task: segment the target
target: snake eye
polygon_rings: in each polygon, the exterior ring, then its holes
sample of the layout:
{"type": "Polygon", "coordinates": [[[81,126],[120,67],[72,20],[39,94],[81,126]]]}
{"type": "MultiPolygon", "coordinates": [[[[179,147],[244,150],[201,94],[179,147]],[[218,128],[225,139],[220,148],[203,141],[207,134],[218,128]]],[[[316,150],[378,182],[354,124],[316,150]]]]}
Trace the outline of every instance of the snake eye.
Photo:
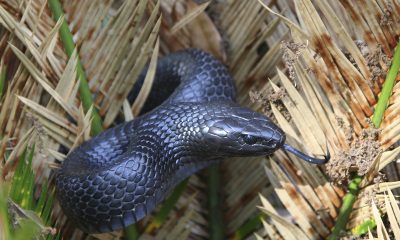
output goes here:
{"type": "Polygon", "coordinates": [[[243,141],[247,144],[252,145],[256,143],[257,143],[258,139],[257,137],[252,135],[247,134],[243,134],[241,135],[243,139],[243,141]]]}

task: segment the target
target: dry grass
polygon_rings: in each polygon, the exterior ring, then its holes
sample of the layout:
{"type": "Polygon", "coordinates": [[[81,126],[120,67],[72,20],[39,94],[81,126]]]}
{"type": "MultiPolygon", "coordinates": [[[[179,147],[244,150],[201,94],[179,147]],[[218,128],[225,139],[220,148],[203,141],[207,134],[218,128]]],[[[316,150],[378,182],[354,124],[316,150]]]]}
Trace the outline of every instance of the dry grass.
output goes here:
{"type": "MultiPolygon", "coordinates": [[[[333,158],[328,168],[309,165],[281,151],[267,158],[241,159],[226,160],[223,164],[225,233],[231,237],[251,218],[263,211],[262,225],[251,238],[264,239],[315,239],[328,236],[335,222],[345,189],[332,183],[328,177],[343,172],[349,173],[362,169],[365,176],[362,189],[347,227],[353,230],[368,218],[375,219],[377,227],[372,234],[382,240],[389,234],[399,240],[399,209],[392,191],[399,187],[398,171],[392,171],[386,183],[376,178],[386,166],[395,166],[400,150],[396,145],[400,139],[399,81],[395,86],[379,135],[365,145],[358,144],[356,150],[350,143],[358,140],[365,144],[364,134],[371,117],[400,32],[400,6],[395,0],[383,1],[283,1],[243,1],[207,2],[199,5],[191,1],[164,0],[160,1],[74,1],[64,1],[65,18],[69,23],[98,108],[105,128],[111,127],[118,114],[130,121],[137,113],[144,102],[135,102],[131,107],[126,100],[127,94],[143,67],[150,61],[150,68],[142,94],[144,100],[150,86],[157,57],[183,48],[198,47],[212,53],[228,65],[237,85],[240,103],[271,116],[287,134],[288,142],[308,153],[317,155],[326,153],[326,140],[333,158]],[[380,153],[370,147],[373,143],[379,145],[380,153]],[[382,213],[387,213],[388,221],[381,221],[382,213]],[[366,164],[364,156],[370,156],[370,161],[366,164]],[[251,102],[248,91],[253,93],[251,102]]],[[[53,22],[45,0],[0,1],[0,70],[6,69],[6,79],[0,103],[0,156],[8,155],[8,160],[1,162],[0,169],[5,180],[12,177],[16,162],[24,149],[35,140],[43,143],[33,163],[35,171],[42,176],[37,182],[48,176],[55,159],[63,160],[64,155],[58,151],[61,144],[71,149],[90,137],[90,113],[84,112],[78,94],[78,83],[76,75],[77,52],[68,60],[58,37],[61,20],[53,22]]],[[[206,186],[202,177],[193,176],[166,223],[146,236],[169,239],[202,239],[209,237],[206,204],[206,186]]],[[[57,228],[64,230],[65,239],[83,237],[82,233],[66,223],[57,206],[52,213],[57,228]]],[[[95,235],[101,239],[114,238],[122,233],[95,235]]],[[[152,218],[146,218],[140,225],[144,228],[152,218]]],[[[345,174],[341,181],[346,182],[350,174],[345,174]]]]}

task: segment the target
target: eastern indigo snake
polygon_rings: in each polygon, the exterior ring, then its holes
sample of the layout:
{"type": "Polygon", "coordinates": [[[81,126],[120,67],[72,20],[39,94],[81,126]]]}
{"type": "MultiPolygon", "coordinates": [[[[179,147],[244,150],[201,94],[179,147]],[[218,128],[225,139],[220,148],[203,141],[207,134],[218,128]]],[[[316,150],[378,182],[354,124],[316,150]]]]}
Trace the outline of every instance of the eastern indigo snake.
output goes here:
{"type": "MultiPolygon", "coordinates": [[[[236,156],[257,156],[268,155],[281,148],[293,153],[310,163],[323,164],[329,159],[329,155],[322,159],[310,157],[285,144],[285,133],[265,116],[235,103],[235,89],[233,81],[224,65],[210,55],[200,50],[190,49],[169,55],[159,60],[152,89],[144,108],[147,113],[129,122],[121,124],[102,133],[79,146],[69,154],[56,174],[57,195],[64,212],[74,223],[87,232],[107,232],[125,227],[141,219],[152,211],[168,194],[176,184],[201,169],[224,158],[236,156]]],[[[128,97],[132,100],[137,95],[144,78],[143,73],[128,97]]]]}

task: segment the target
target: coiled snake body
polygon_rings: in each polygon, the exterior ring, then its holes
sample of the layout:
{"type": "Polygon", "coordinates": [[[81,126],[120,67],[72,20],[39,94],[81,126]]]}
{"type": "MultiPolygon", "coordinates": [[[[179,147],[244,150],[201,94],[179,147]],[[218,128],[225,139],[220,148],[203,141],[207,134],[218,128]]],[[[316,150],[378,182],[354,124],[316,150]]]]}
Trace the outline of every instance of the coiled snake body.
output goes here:
{"type": "MultiPolygon", "coordinates": [[[[319,164],[327,161],[329,156],[324,159],[312,158],[285,144],[285,134],[265,116],[235,103],[235,90],[233,81],[225,67],[210,55],[200,50],[190,49],[168,55],[158,62],[156,74],[152,89],[144,108],[148,113],[131,121],[110,129],[89,140],[71,152],[64,161],[61,168],[56,174],[57,196],[65,214],[75,223],[86,232],[107,232],[125,227],[139,220],[152,211],[164,199],[177,183],[203,168],[224,158],[235,156],[250,156],[269,155],[281,147],[310,162],[319,164]]],[[[136,96],[144,78],[143,73],[129,96],[132,100],[136,96]]]]}

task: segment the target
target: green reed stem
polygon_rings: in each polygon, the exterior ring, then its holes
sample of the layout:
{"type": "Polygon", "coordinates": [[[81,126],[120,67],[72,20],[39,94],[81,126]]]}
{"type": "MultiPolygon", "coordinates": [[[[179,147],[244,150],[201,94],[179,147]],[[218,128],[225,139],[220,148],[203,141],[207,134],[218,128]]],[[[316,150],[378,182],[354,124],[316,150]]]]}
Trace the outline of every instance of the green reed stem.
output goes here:
{"type": "Polygon", "coordinates": [[[225,239],[224,234],[224,228],[222,210],[222,193],[221,182],[220,165],[216,164],[208,168],[208,201],[209,213],[210,239],[215,240],[225,239]]]}
{"type": "Polygon", "coordinates": [[[147,226],[145,230],[146,233],[150,233],[162,226],[165,222],[169,214],[175,206],[180,197],[183,193],[187,186],[189,179],[187,179],[182,182],[176,186],[172,193],[165,201],[162,205],[160,211],[153,217],[151,221],[147,226]]]}
{"type": "Polygon", "coordinates": [[[0,65],[0,99],[3,96],[5,83],[6,79],[7,66],[5,65],[0,65]]]}
{"type": "Polygon", "coordinates": [[[260,213],[249,219],[241,226],[236,230],[234,236],[230,239],[234,240],[238,240],[245,239],[248,235],[252,233],[258,229],[262,223],[261,219],[263,219],[264,214],[262,213],[260,213]]]}
{"type": "MultiPolygon", "coordinates": [[[[391,66],[385,80],[383,87],[373,114],[372,121],[375,127],[379,128],[382,122],[384,115],[384,113],[389,103],[390,96],[392,95],[394,84],[395,86],[396,78],[400,68],[400,42],[398,42],[395,52],[393,57],[391,66]]],[[[336,222],[331,234],[328,239],[332,240],[334,239],[338,239],[341,232],[345,231],[349,216],[352,210],[352,207],[357,197],[357,195],[360,190],[360,185],[362,178],[361,176],[357,176],[352,179],[349,185],[349,192],[345,196],[336,222]]]]}
{"type": "MultiPolygon", "coordinates": [[[[87,112],[93,104],[92,94],[89,87],[87,78],[79,57],[79,54],[77,54],[77,75],[80,81],[79,86],[79,90],[80,96],[84,110],[87,112]]],[[[65,18],[62,23],[59,31],[61,40],[62,40],[65,51],[70,59],[76,47],[73,40],[73,36],[69,29],[68,25],[65,18]]],[[[54,20],[57,21],[64,15],[63,8],[58,0],[48,0],[49,7],[53,15],[54,20]]],[[[93,107],[92,114],[92,135],[96,135],[103,131],[102,122],[97,110],[93,107]]]]}

